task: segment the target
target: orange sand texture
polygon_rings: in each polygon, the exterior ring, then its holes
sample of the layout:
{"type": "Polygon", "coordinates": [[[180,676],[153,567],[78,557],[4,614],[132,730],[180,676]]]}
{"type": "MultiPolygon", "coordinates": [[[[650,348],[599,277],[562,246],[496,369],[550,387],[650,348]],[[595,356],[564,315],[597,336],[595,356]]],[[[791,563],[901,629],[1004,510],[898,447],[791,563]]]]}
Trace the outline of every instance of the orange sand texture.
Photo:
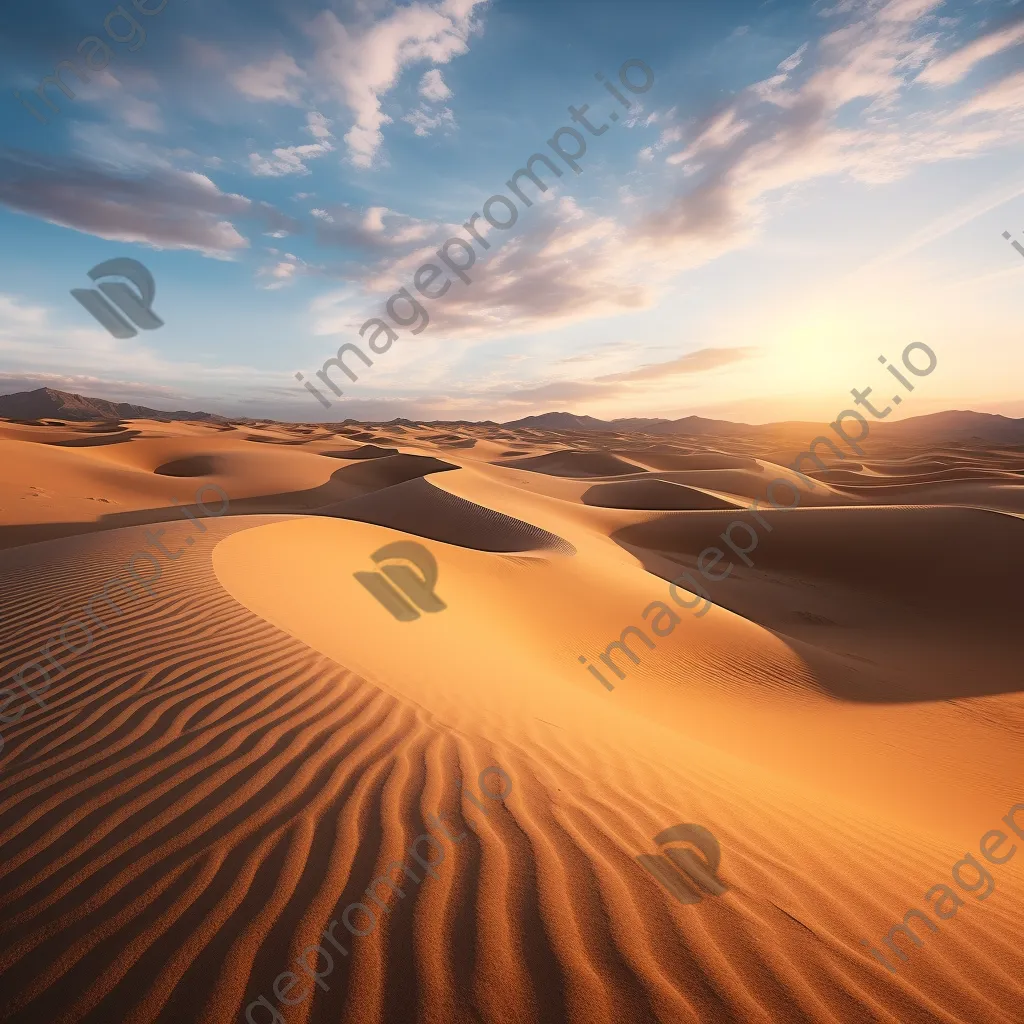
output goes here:
{"type": "Polygon", "coordinates": [[[100,628],[49,648],[62,667],[43,696],[0,706],[0,1020],[29,1024],[192,1022],[323,1022],[514,1024],[521,1022],[1019,1022],[1024,1019],[1024,840],[1000,820],[1024,800],[1021,587],[1024,576],[1024,450],[976,443],[897,445],[878,427],[861,458],[820,474],[793,511],[768,509],[753,563],[706,587],[711,607],[699,616],[672,603],[670,586],[751,502],[809,440],[559,434],[494,427],[326,427],[125,421],[118,424],[0,422],[0,686],[72,620],[163,524],[162,544],[180,554],[100,628]],[[436,875],[383,898],[374,934],[349,936],[324,982],[279,980],[363,892],[431,826],[435,814],[452,830],[436,875]],[[443,611],[400,623],[355,580],[379,547],[400,540],[421,542],[437,561],[443,611]],[[722,894],[683,904],[638,863],[658,832],[684,822],[706,827],[720,843],[722,894]],[[585,669],[656,600],[675,608],[679,624],[624,668],[609,692],[585,669]],[[995,887],[984,901],[954,883],[950,869],[968,853],[988,866],[995,887]],[[900,961],[882,939],[912,909],[930,911],[938,931],[919,926],[920,948],[897,935],[900,961]],[[982,859],[983,836],[1000,828],[1023,850],[1000,865],[982,859]],[[204,518],[193,496],[210,483],[230,496],[227,514],[204,518]],[[498,765],[514,783],[504,800],[479,792],[479,774],[498,765]],[[949,884],[964,903],[941,921],[924,893],[949,884]],[[867,947],[881,947],[898,968],[891,973],[867,947]]]}

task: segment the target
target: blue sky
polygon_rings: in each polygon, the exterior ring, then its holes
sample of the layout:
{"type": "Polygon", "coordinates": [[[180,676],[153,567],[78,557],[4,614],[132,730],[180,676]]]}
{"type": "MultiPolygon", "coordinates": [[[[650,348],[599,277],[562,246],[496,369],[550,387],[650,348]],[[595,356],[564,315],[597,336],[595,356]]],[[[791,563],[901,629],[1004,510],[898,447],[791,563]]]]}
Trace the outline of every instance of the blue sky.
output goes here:
{"type": "Polygon", "coordinates": [[[878,355],[894,360],[911,340],[932,346],[940,366],[897,415],[967,407],[1023,416],[1024,259],[1001,235],[1024,241],[1024,3],[872,0],[587,3],[516,0],[443,0],[431,3],[196,0],[39,2],[0,13],[0,49],[7,99],[0,102],[0,393],[43,386],[154,405],[289,419],[489,418],[503,420],[557,408],[604,417],[703,414],[751,421],[834,417],[855,387],[880,386],[878,355]],[[115,340],[70,296],[94,265],[119,256],[140,260],[155,277],[160,329],[115,340]],[[467,285],[452,274],[444,297],[420,300],[431,321],[419,334],[393,324],[398,340],[376,355],[358,333],[415,274],[451,236],[466,239],[478,257],[467,285]],[[563,171],[542,196],[527,180],[512,228],[483,227],[487,250],[461,227],[495,193],[516,199],[505,183],[539,151],[563,171]],[[357,381],[331,374],[344,397],[328,393],[314,374],[347,342],[357,343],[373,366],[349,359],[357,381]],[[578,130],[587,145],[576,175],[547,143],[562,126],[578,130]],[[618,71],[630,59],[647,65],[654,82],[643,94],[627,92],[618,71]],[[66,58],[76,63],[62,75],[75,98],[45,87],[56,113],[35,92],[41,80],[66,58]],[[294,379],[299,371],[333,401],[327,411],[294,379]],[[599,135],[591,135],[567,110],[584,104],[599,135]],[[632,104],[627,110],[594,76],[599,72],[632,104]]]}

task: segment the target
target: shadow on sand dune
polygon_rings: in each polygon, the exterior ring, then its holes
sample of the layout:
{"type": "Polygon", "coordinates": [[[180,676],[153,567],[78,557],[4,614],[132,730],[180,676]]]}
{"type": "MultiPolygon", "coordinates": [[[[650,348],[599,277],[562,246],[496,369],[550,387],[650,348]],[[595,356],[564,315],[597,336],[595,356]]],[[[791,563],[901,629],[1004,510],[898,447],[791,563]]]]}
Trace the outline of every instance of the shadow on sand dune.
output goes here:
{"type": "MultiPolygon", "coordinates": [[[[407,454],[398,454],[376,458],[369,458],[338,469],[327,482],[315,488],[232,499],[228,515],[284,514],[334,514],[321,511],[373,491],[392,487],[431,473],[449,471],[459,467],[432,457],[407,454]]],[[[73,522],[0,526],[0,549],[8,548],[75,535],[132,526],[181,521],[185,509],[202,518],[206,515],[194,503],[116,513],[103,516],[98,522],[73,522]]],[[[214,483],[209,474],[217,469],[217,456],[196,456],[163,464],[154,471],[155,475],[179,477],[190,480],[187,493],[192,495],[205,481],[214,483]]],[[[213,490],[206,493],[207,502],[215,511],[219,503],[213,490]]]]}
{"type": "Polygon", "coordinates": [[[440,542],[483,551],[505,553],[546,550],[574,556],[576,549],[571,543],[543,529],[467,500],[432,485],[423,476],[391,487],[374,491],[321,510],[317,514],[371,523],[440,542]]]}
{"type": "Polygon", "coordinates": [[[771,531],[762,528],[755,547],[747,531],[734,530],[736,545],[749,548],[750,566],[721,539],[730,522],[755,522],[751,516],[722,511],[676,513],[623,527],[611,537],[638,558],[648,571],[666,580],[678,579],[684,567],[700,581],[713,603],[768,629],[787,642],[809,664],[823,690],[843,700],[879,703],[949,700],[1021,691],[1018,580],[1024,572],[1024,521],[1012,515],[971,508],[853,506],[760,512],[771,531]],[[698,558],[707,547],[723,551],[724,557],[707,565],[712,575],[724,577],[713,582],[697,573],[698,558]]]}

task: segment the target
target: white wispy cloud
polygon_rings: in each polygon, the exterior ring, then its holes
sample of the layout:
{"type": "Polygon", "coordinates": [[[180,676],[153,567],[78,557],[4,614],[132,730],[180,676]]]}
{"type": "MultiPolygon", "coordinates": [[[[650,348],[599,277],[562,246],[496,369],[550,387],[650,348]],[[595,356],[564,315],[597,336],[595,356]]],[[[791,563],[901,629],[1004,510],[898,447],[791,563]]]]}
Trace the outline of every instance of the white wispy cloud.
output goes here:
{"type": "Polygon", "coordinates": [[[305,162],[325,155],[335,150],[330,140],[334,138],[329,129],[330,121],[321,113],[313,111],[307,114],[306,129],[318,142],[274,149],[270,157],[265,157],[256,152],[249,154],[249,167],[252,173],[258,176],[278,177],[290,174],[304,174],[309,172],[305,162]]]}
{"type": "Polygon", "coordinates": [[[1024,19],[1016,23],[991,32],[969,43],[952,53],[933,61],[918,76],[917,81],[939,87],[955,84],[963,79],[982,61],[1006,50],[1024,43],[1024,19]]]}
{"type": "Polygon", "coordinates": [[[417,136],[425,137],[440,129],[454,130],[457,125],[452,109],[445,107],[435,113],[425,106],[421,107],[403,116],[402,120],[412,126],[417,136]]]}
{"type": "MultiPolygon", "coordinates": [[[[420,62],[443,64],[468,50],[474,10],[487,0],[443,0],[435,4],[415,3],[392,8],[386,16],[368,24],[343,24],[333,11],[324,11],[315,18],[309,30],[317,49],[315,65],[319,79],[327,84],[347,107],[353,117],[353,124],[344,137],[351,163],[364,169],[371,166],[383,142],[381,128],[393,119],[382,110],[382,97],[394,87],[405,68],[420,62]]],[[[436,92],[444,81],[433,82],[436,92]]]]}
{"type": "Polygon", "coordinates": [[[439,102],[450,98],[453,94],[446,84],[439,69],[431,69],[424,74],[420,81],[419,88],[419,94],[428,101],[439,102]]]}
{"type": "Polygon", "coordinates": [[[301,103],[302,87],[306,74],[298,65],[292,56],[283,52],[279,52],[264,62],[245,66],[229,74],[228,79],[240,93],[253,100],[257,100],[297,104],[301,103]]]}

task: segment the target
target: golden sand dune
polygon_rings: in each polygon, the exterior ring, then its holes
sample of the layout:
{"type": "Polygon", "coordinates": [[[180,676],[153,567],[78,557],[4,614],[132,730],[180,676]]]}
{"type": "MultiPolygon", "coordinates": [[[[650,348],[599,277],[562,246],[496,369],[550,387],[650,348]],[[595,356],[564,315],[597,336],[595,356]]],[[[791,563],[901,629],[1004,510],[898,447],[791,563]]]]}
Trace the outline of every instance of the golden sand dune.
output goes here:
{"type": "Polygon", "coordinates": [[[563,450],[525,458],[514,459],[503,463],[507,468],[522,469],[558,476],[579,477],[596,477],[615,476],[633,473],[642,468],[632,464],[616,456],[601,452],[580,452],[568,450],[563,450]]]}
{"type": "Polygon", "coordinates": [[[749,439],[648,439],[579,437],[460,425],[458,430],[265,427],[129,422],[107,446],[51,444],[89,436],[84,425],[0,425],[5,468],[0,509],[0,677],[32,687],[0,698],[0,1020],[143,1024],[627,1022],[1019,1022],[1024,959],[1017,936],[1024,890],[1024,722],[1016,582],[1024,568],[1024,518],[1011,512],[1024,487],[1010,478],[1022,453],[979,446],[978,475],[936,484],[927,451],[879,443],[859,464],[863,487],[795,477],[749,439]],[[388,567],[373,555],[413,542],[436,563],[437,584],[403,622],[366,585],[388,567]],[[712,834],[721,863],[654,838],[687,822],[712,834]],[[777,475],[793,481],[807,508],[766,509],[765,486],[777,475]],[[708,545],[724,546],[732,571],[712,583],[697,568],[708,545]],[[938,486],[973,488],[970,503],[935,501],[938,486]],[[677,490],[689,504],[677,512],[643,506],[677,490]],[[879,475],[905,490],[898,502],[876,498],[879,475]]]}
{"type": "Polygon", "coordinates": [[[645,479],[616,484],[602,484],[591,487],[583,494],[582,499],[585,504],[606,507],[635,509],[678,510],[736,509],[740,507],[738,503],[727,501],[694,487],[662,479],[645,479]]]}

